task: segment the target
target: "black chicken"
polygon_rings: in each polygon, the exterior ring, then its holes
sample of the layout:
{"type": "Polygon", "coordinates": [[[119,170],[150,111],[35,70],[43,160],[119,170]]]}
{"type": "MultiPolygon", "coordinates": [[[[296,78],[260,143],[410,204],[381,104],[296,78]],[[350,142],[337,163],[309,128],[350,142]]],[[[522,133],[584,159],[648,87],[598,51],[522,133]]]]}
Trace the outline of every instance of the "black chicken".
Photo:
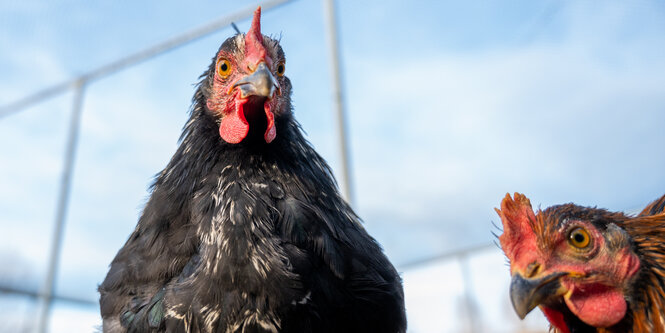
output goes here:
{"type": "Polygon", "coordinates": [[[194,96],[190,119],[185,126],[177,151],[166,168],[156,177],[151,196],[131,236],[112,262],[109,273],[99,288],[103,331],[111,332],[406,332],[406,322],[401,279],[377,243],[364,229],[355,213],[340,196],[329,167],[304,138],[292,114],[290,80],[284,75],[285,57],[278,41],[260,34],[260,7],[256,12],[249,32],[226,39],[203,75],[194,96]]]}

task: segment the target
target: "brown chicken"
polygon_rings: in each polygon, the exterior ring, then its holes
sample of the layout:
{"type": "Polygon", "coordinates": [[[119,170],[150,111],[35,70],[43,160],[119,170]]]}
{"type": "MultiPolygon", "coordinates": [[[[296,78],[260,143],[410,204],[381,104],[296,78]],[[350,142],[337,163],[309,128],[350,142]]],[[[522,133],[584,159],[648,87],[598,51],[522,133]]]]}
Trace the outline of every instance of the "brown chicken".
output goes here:
{"type": "Polygon", "coordinates": [[[538,305],[549,321],[553,332],[564,333],[597,332],[618,333],[665,332],[665,196],[648,205],[639,215],[633,216],[592,207],[582,207],[571,203],[553,206],[541,211],[534,212],[528,198],[516,192],[513,198],[509,194],[503,199],[500,209],[496,209],[502,220],[503,232],[499,238],[501,246],[510,262],[511,281],[510,296],[514,309],[522,319],[538,305]]]}

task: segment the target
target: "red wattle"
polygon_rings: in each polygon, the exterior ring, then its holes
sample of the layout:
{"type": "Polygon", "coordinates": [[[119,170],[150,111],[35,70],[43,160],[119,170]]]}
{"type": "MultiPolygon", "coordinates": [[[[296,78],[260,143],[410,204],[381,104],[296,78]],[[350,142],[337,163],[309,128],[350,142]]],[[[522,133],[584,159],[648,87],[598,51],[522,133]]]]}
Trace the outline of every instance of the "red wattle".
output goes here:
{"type": "Polygon", "coordinates": [[[627,308],[626,302],[621,292],[614,288],[598,284],[586,285],[581,288],[575,289],[570,297],[565,299],[568,308],[581,320],[587,324],[596,327],[606,328],[616,324],[625,316],[627,308]]]}
{"type": "Polygon", "coordinates": [[[221,138],[225,141],[232,144],[240,143],[246,136],[249,130],[249,125],[245,118],[241,103],[237,103],[233,111],[224,116],[221,121],[219,131],[221,138]]]}
{"type": "Polygon", "coordinates": [[[271,142],[275,139],[276,135],[276,129],[274,125],[274,117],[273,113],[272,113],[269,105],[267,101],[264,106],[267,122],[267,127],[264,136],[266,143],[270,143],[271,142]]]}
{"type": "Polygon", "coordinates": [[[549,322],[555,327],[562,333],[571,333],[565,322],[564,317],[562,313],[552,309],[545,306],[540,306],[541,310],[544,314],[549,322]]]}

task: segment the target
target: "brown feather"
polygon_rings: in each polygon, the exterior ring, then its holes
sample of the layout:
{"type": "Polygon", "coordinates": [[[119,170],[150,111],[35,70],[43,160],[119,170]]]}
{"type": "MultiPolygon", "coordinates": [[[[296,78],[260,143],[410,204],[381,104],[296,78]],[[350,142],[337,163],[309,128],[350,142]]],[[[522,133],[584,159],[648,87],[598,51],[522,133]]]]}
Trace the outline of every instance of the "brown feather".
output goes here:
{"type": "Polygon", "coordinates": [[[632,237],[636,251],[641,259],[642,267],[641,272],[636,281],[633,292],[633,297],[636,301],[631,306],[632,332],[636,333],[649,332],[665,333],[664,311],[665,307],[665,291],[663,287],[665,280],[665,213],[662,213],[662,205],[665,201],[665,195],[646,207],[638,217],[625,221],[622,226],[632,237]],[[648,215],[656,212],[661,212],[656,215],[648,215]]]}
{"type": "MultiPolygon", "coordinates": [[[[640,268],[633,281],[625,292],[625,297],[629,305],[626,316],[617,324],[608,328],[595,328],[594,333],[665,333],[665,195],[648,205],[636,216],[631,217],[622,213],[610,213],[606,216],[629,235],[633,250],[640,260],[640,268]]],[[[551,248],[552,239],[551,235],[557,232],[558,223],[551,223],[562,218],[574,205],[560,205],[556,211],[544,210],[538,210],[534,219],[530,219],[529,223],[538,240],[538,245],[543,249],[551,248]]],[[[515,201],[522,201],[528,204],[528,198],[515,194],[515,201]]],[[[551,325],[549,332],[558,333],[564,333],[551,325]]],[[[497,210],[501,216],[506,212],[502,210],[497,210]]]]}

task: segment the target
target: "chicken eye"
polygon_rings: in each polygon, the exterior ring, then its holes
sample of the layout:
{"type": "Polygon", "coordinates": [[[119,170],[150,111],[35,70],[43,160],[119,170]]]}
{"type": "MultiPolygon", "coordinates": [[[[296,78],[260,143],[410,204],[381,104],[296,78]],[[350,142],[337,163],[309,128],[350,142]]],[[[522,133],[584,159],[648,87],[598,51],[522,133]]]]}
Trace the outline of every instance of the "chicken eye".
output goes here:
{"type": "Polygon", "coordinates": [[[590,243],[591,239],[587,231],[581,227],[577,227],[570,232],[568,238],[569,243],[574,247],[580,249],[586,248],[590,243]]]}
{"type": "Polygon", "coordinates": [[[229,76],[231,72],[232,67],[230,62],[228,60],[224,59],[220,59],[218,62],[217,67],[218,74],[223,78],[225,78],[229,76]]]}
{"type": "Polygon", "coordinates": [[[285,71],[285,64],[284,62],[280,62],[277,67],[277,73],[279,76],[283,76],[285,71]]]}

